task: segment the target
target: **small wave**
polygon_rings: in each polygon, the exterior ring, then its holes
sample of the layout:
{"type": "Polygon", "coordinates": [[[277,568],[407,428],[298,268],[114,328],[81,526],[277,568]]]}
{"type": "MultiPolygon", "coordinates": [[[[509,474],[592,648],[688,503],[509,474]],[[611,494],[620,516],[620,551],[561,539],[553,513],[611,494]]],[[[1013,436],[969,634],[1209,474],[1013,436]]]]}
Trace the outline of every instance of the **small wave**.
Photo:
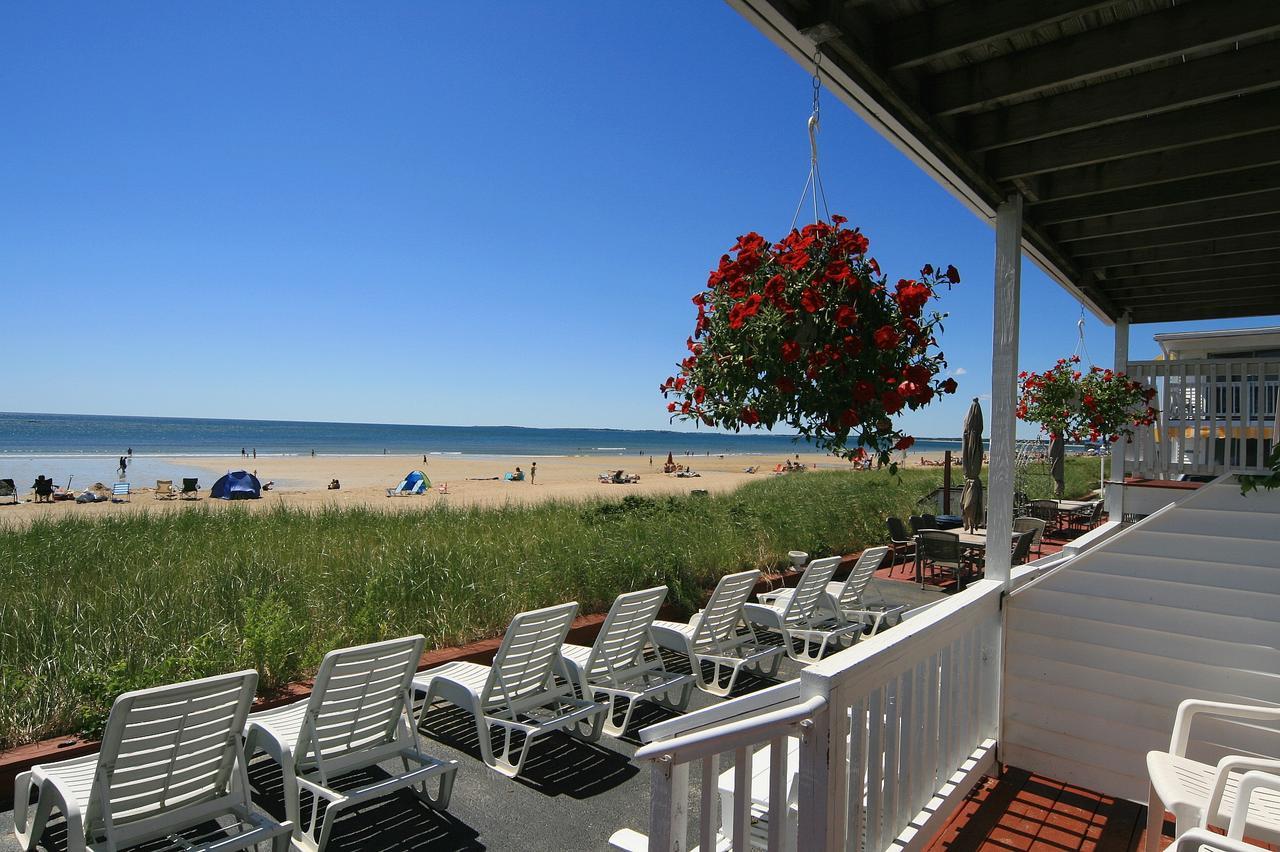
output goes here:
{"type": "Polygon", "coordinates": [[[599,451],[624,451],[628,449],[625,447],[595,447],[594,450],[599,451]]]}

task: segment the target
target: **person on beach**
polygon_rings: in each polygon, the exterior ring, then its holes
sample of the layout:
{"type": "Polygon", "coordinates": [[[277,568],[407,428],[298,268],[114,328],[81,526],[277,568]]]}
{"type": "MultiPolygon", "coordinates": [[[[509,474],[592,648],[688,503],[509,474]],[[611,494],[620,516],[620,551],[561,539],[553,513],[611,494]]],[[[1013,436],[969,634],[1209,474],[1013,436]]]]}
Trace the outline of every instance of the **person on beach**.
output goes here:
{"type": "Polygon", "coordinates": [[[256,460],[256,446],[252,451],[252,458],[256,460]]]}
{"type": "Polygon", "coordinates": [[[247,457],[247,452],[246,448],[242,447],[241,453],[243,458],[247,457]]]}
{"type": "Polygon", "coordinates": [[[122,479],[126,476],[128,460],[126,456],[122,456],[119,458],[118,471],[119,477],[122,479]]]}
{"type": "Polygon", "coordinates": [[[529,472],[529,481],[532,486],[536,477],[536,473],[537,465],[536,461],[531,464],[529,472]]]}
{"type": "Polygon", "coordinates": [[[133,458],[133,451],[132,447],[128,447],[130,448],[127,448],[127,454],[129,458],[133,458]]]}

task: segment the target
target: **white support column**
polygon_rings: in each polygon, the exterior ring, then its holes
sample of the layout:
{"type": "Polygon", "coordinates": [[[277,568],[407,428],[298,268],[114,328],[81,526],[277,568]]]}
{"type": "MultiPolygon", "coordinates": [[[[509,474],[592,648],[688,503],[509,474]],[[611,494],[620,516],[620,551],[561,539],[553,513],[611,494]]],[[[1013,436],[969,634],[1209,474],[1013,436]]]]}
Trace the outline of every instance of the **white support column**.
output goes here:
{"type": "Polygon", "coordinates": [[[1020,295],[1021,245],[1023,198],[1015,193],[998,207],[996,221],[996,230],[990,458],[987,498],[987,549],[985,557],[985,576],[1009,584],[1011,563],[1009,543],[1012,535],[1013,501],[1015,482],[1017,375],[1020,295]]]}
{"type": "MultiPolygon", "coordinates": [[[[1123,519],[1124,505],[1124,488],[1123,483],[1126,473],[1125,458],[1128,446],[1126,441],[1122,440],[1111,445],[1109,481],[1118,484],[1105,486],[1106,509],[1111,520],[1119,521],[1123,519]]],[[[1127,373],[1128,367],[1129,331],[1129,316],[1125,314],[1116,320],[1114,328],[1114,371],[1127,373]]]]}

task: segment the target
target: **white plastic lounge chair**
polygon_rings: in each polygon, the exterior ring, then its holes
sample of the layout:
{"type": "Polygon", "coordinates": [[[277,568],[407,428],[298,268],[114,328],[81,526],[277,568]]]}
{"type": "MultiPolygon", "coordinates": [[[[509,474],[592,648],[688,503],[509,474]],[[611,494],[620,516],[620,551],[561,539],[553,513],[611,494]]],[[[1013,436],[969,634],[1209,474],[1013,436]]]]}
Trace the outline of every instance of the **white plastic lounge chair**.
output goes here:
{"type": "Polygon", "coordinates": [[[600,738],[606,706],[575,696],[572,679],[559,651],[577,610],[576,602],[520,613],[512,621],[491,666],[466,662],[453,662],[421,673],[413,682],[415,693],[424,696],[420,724],[434,702],[442,699],[470,712],[474,717],[482,758],[487,765],[510,778],[519,774],[535,740],[558,729],[590,742],[600,738]],[[493,753],[491,729],[497,727],[504,736],[500,754],[493,753]]]}
{"type": "Polygon", "coordinates": [[[1208,831],[1202,823],[1200,828],[1193,829],[1178,837],[1170,848],[1171,852],[1256,852],[1265,852],[1264,848],[1245,841],[1245,836],[1249,831],[1249,813],[1260,798],[1267,797],[1273,802],[1280,802],[1280,776],[1259,771],[1248,771],[1240,778],[1236,802],[1224,836],[1208,831]]]}
{"type": "Polygon", "coordinates": [[[743,605],[743,617],[750,623],[781,634],[786,652],[792,659],[802,663],[811,663],[820,660],[830,648],[842,648],[854,644],[862,633],[862,622],[850,622],[839,615],[820,608],[820,603],[827,593],[826,588],[843,557],[835,556],[811,561],[790,595],[777,604],[747,603],[743,605]]]}
{"type": "Polygon", "coordinates": [[[277,852],[287,850],[291,826],[252,810],[240,735],[255,693],[257,672],[250,670],[183,683],[122,693],[112,706],[99,753],[32,768],[15,779],[14,825],[22,848],[32,851],[41,840],[53,809],[64,815],[68,851],[116,849],[164,839],[228,816],[236,820],[234,830],[177,842],[177,849],[228,850],[247,848],[268,840],[277,852]]]}
{"type": "MultiPolygon", "coordinates": [[[[821,608],[848,621],[870,626],[870,635],[875,635],[888,619],[899,616],[903,610],[902,606],[873,610],[864,602],[864,596],[875,573],[891,549],[890,545],[864,549],[844,582],[829,582],[819,604],[821,608]]],[[[757,596],[759,602],[780,606],[794,593],[794,589],[782,589],[777,591],[764,593],[757,596]]]]}
{"type": "Polygon", "coordinates": [[[1230,839],[1223,835],[1214,833],[1204,829],[1193,829],[1178,837],[1173,844],[1166,848],[1165,852],[1268,852],[1267,849],[1239,840],[1230,839]]]}
{"type": "Polygon", "coordinates": [[[762,644],[750,624],[743,621],[742,609],[760,576],[756,569],[723,576],[703,609],[686,624],[666,621],[655,621],[652,629],[654,640],[661,646],[687,655],[699,687],[712,695],[725,696],[731,693],[742,670],[749,667],[768,677],[775,675],[785,650],[780,646],[762,644]],[[711,664],[712,675],[708,680],[702,669],[703,662],[711,664]],[[728,681],[723,680],[727,671],[728,681]]]}
{"type": "Polygon", "coordinates": [[[410,786],[417,797],[438,810],[448,807],[458,761],[436,759],[422,752],[411,716],[410,685],[426,640],[420,635],[331,651],[323,659],[309,698],[280,707],[252,714],[244,731],[246,753],[250,758],[261,749],[280,765],[283,777],[283,796],[288,819],[293,823],[293,843],[307,850],[322,850],[328,842],[339,811],[410,786]],[[331,786],[337,776],[399,758],[405,773],[342,791],[331,786]],[[300,789],[311,794],[309,828],[300,821],[300,789]],[[438,793],[432,797],[427,784],[438,778],[438,793]],[[317,817],[320,799],[327,803],[322,819],[317,817]]]}
{"type": "Polygon", "coordinates": [[[604,717],[604,732],[615,737],[622,736],[627,729],[637,702],[648,700],[680,712],[686,708],[692,691],[694,676],[667,671],[651,634],[651,627],[667,593],[665,585],[620,595],[613,604],[592,647],[563,643],[561,650],[565,663],[578,684],[582,697],[594,700],[607,699],[607,711],[604,717]],[[621,710],[621,721],[616,720],[621,710]]]}
{"type": "MultiPolygon", "coordinates": [[[[1173,811],[1178,836],[1199,825],[1225,829],[1231,820],[1243,774],[1252,770],[1280,772],[1280,760],[1233,755],[1222,758],[1215,767],[1187,758],[1192,722],[1201,715],[1225,719],[1280,723],[1280,708],[1186,699],[1177,708],[1169,751],[1150,751],[1147,756],[1150,790],[1146,847],[1149,852],[1157,851],[1165,810],[1173,811]]],[[[1252,838],[1269,843],[1280,843],[1280,797],[1273,793],[1263,793],[1254,797],[1243,817],[1244,831],[1252,838]]]]}

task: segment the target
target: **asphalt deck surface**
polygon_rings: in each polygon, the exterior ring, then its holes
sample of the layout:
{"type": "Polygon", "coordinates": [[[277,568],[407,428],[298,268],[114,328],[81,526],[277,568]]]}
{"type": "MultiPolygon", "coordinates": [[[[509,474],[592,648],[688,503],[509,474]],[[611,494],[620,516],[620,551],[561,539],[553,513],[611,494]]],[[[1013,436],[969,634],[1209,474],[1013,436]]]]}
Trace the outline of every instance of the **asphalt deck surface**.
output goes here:
{"type": "MultiPolygon", "coordinates": [[[[389,852],[434,852],[438,850],[604,850],[612,833],[623,827],[647,831],[650,785],[649,771],[631,760],[640,743],[636,732],[644,726],[676,715],[655,707],[642,707],[624,740],[603,735],[597,743],[587,743],[557,733],[537,742],[519,779],[508,779],[481,762],[475,726],[469,714],[445,704],[430,711],[421,732],[423,750],[435,757],[456,759],[460,764],[447,812],[435,811],[404,790],[344,813],[338,820],[329,848],[335,852],[382,850],[389,852]]],[[[256,805],[283,819],[278,769],[261,755],[249,768],[256,805]]],[[[874,587],[889,605],[917,606],[942,596],[904,582],[876,580],[874,587]]],[[[0,811],[0,852],[16,852],[21,848],[14,835],[12,810],[0,811]]],[[[51,827],[39,848],[64,851],[65,838],[60,822],[51,827]]],[[[745,694],[778,682],[744,675],[734,695],[745,694]]],[[[694,688],[689,711],[715,704],[719,700],[694,688]]],[[[800,666],[785,658],[777,677],[784,681],[798,676],[800,666]]],[[[699,765],[690,768],[690,790],[695,803],[700,786],[699,765]]],[[[349,777],[352,784],[367,783],[381,776],[377,769],[349,777]]],[[[721,757],[721,772],[732,765],[731,754],[721,757]]],[[[669,658],[670,668],[688,671],[687,660],[682,667],[669,658]]],[[[689,826],[696,831],[696,813],[689,826]]]]}

